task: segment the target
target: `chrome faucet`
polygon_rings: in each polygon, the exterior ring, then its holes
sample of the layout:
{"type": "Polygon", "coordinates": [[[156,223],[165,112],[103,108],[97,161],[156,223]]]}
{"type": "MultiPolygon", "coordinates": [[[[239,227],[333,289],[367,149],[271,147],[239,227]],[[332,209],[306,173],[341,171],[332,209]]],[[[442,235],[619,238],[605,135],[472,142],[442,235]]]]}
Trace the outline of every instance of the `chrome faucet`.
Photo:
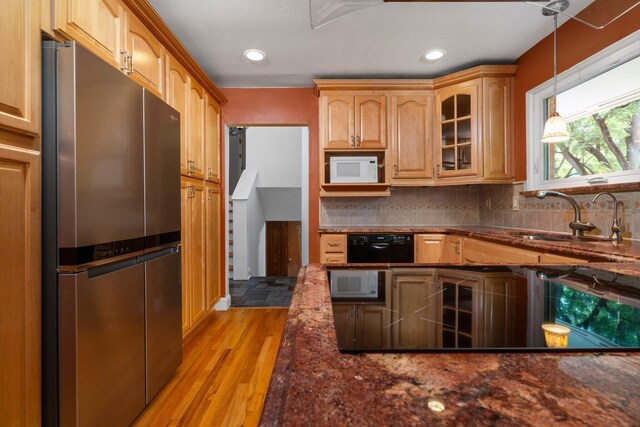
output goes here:
{"type": "Polygon", "coordinates": [[[581,218],[580,206],[578,204],[573,198],[563,193],[554,191],[539,191],[536,196],[539,199],[543,199],[547,196],[552,196],[562,198],[568,201],[572,206],[574,210],[574,220],[568,224],[572,230],[574,236],[582,237],[584,235],[584,231],[590,231],[596,228],[596,226],[589,222],[583,222],[581,218]]]}
{"type": "Polygon", "coordinates": [[[620,227],[621,218],[618,217],[618,204],[624,204],[618,201],[616,197],[610,192],[600,192],[593,198],[592,203],[595,203],[598,198],[602,195],[609,195],[613,199],[614,205],[614,213],[613,222],[611,228],[612,234],[610,235],[610,239],[619,242],[623,240],[623,239],[620,233],[621,230],[620,227]]]}

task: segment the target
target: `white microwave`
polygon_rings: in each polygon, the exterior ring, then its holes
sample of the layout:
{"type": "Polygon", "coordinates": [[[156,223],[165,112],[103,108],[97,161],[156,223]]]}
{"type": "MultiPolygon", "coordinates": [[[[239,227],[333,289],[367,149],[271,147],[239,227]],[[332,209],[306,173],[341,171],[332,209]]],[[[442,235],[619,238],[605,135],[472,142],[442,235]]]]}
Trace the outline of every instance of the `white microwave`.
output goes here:
{"type": "Polygon", "coordinates": [[[359,156],[357,157],[330,157],[330,183],[378,183],[378,159],[374,156],[359,156]]]}
{"type": "Polygon", "coordinates": [[[354,299],[377,299],[379,296],[379,272],[370,270],[332,270],[330,273],[330,292],[331,298],[336,299],[347,298],[354,299]]]}

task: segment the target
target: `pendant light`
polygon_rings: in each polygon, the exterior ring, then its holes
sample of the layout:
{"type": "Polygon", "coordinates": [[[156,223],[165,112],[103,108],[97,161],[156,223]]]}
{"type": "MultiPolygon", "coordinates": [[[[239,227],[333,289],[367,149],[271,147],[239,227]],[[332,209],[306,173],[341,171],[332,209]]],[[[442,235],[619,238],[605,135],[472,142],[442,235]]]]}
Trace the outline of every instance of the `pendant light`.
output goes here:
{"type": "Polygon", "coordinates": [[[546,16],[554,15],[554,36],[553,40],[554,70],[554,95],[553,112],[546,122],[544,128],[543,134],[541,142],[546,143],[556,143],[565,142],[570,139],[565,120],[560,116],[556,110],[556,104],[558,91],[557,90],[557,27],[558,11],[563,11],[567,9],[569,4],[569,0],[559,0],[548,5],[548,9],[543,9],[542,13],[546,16]]]}

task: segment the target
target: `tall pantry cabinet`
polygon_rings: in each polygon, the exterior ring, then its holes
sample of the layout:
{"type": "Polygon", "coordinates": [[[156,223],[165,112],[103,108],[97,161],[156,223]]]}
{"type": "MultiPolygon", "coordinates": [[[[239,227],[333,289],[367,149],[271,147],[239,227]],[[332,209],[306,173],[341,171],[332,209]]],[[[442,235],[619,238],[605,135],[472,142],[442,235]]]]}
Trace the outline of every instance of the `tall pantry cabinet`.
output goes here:
{"type": "Polygon", "coordinates": [[[40,248],[40,191],[41,173],[40,166],[41,92],[40,15],[39,2],[26,0],[2,0],[0,4],[0,36],[4,42],[0,46],[0,243],[0,325],[0,415],[3,425],[39,425],[41,420],[40,403],[40,351],[41,327],[40,248]]]}

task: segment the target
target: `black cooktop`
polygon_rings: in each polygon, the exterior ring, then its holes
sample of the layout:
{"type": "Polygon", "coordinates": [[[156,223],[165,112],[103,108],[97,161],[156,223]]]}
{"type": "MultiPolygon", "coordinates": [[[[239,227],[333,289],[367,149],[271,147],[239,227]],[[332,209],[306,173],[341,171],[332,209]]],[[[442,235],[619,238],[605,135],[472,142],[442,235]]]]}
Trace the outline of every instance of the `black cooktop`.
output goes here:
{"type": "Polygon", "coordinates": [[[409,268],[383,271],[385,292],[382,300],[332,298],[332,302],[338,346],[341,351],[350,352],[373,351],[594,351],[638,350],[640,346],[640,277],[581,267],[566,266],[535,268],[493,266],[466,268],[409,268]]]}

